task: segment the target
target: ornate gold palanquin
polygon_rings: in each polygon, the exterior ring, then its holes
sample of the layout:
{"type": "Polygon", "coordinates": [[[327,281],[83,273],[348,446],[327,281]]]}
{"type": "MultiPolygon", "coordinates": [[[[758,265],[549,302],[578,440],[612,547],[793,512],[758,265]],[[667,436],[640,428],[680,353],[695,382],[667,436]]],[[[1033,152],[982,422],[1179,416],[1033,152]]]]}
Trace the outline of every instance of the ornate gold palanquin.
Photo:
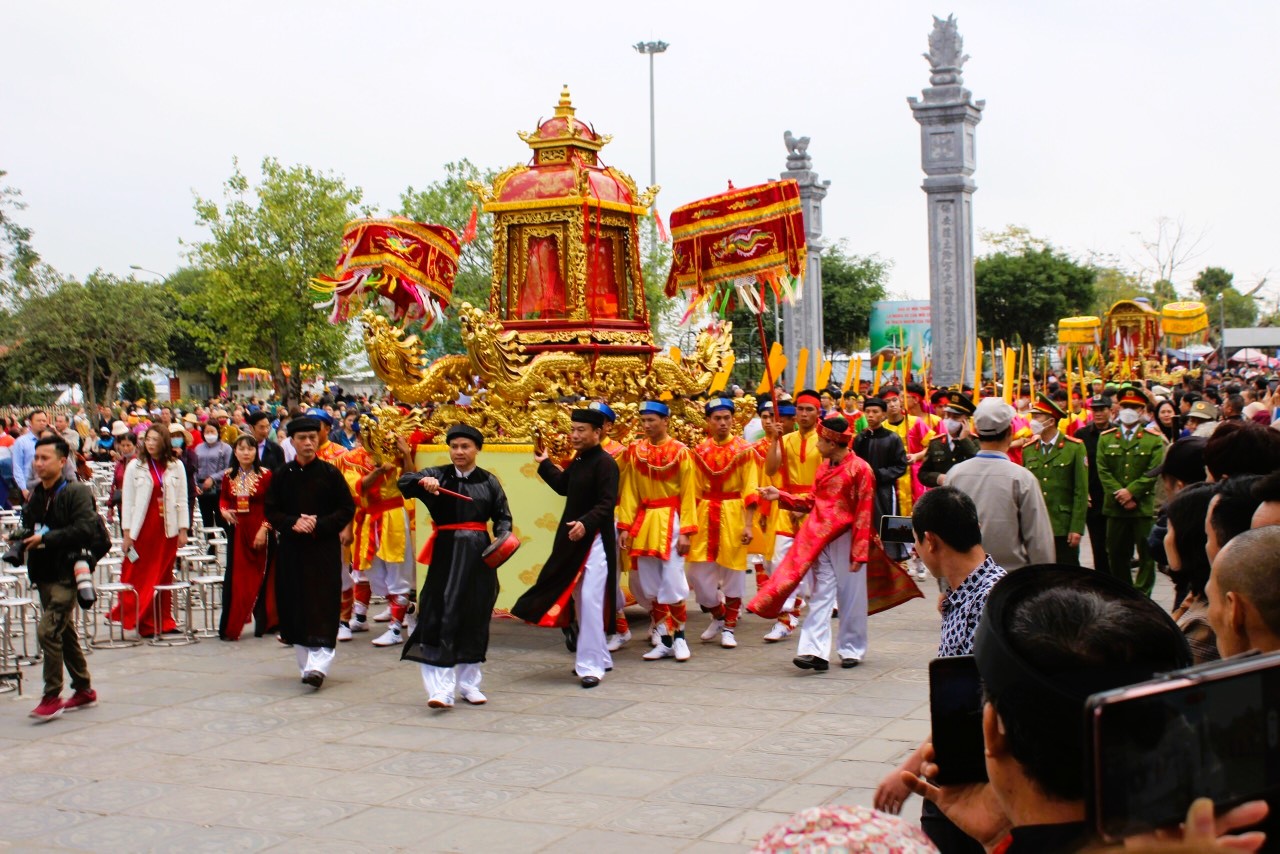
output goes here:
{"type": "Polygon", "coordinates": [[[603,354],[649,355],[656,352],[649,323],[640,266],[639,219],[646,216],[659,188],[653,186],[640,194],[632,177],[614,168],[602,165],[598,152],[612,139],[577,118],[566,86],[551,118],[519,136],[534,152],[529,162],[500,172],[491,186],[470,183],[488,213],[493,214],[493,274],[489,310],[530,354],[551,350],[603,354]]]}

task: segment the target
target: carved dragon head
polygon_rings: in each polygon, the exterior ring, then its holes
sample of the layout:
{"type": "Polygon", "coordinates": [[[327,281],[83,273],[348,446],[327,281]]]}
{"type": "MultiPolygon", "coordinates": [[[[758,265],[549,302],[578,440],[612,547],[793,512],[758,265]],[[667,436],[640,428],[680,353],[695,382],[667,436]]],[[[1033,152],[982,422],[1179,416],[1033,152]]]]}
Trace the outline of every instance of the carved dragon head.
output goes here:
{"type": "Polygon", "coordinates": [[[481,378],[482,384],[489,386],[505,382],[514,382],[520,380],[521,370],[527,359],[514,331],[505,330],[496,316],[464,302],[459,309],[459,320],[462,338],[475,371],[481,378]]]}
{"type": "Polygon", "coordinates": [[[416,335],[406,335],[403,330],[395,327],[387,317],[366,308],[359,317],[363,326],[365,346],[370,360],[370,366],[383,382],[392,387],[410,385],[419,381],[423,377],[424,363],[422,346],[416,335]]]}

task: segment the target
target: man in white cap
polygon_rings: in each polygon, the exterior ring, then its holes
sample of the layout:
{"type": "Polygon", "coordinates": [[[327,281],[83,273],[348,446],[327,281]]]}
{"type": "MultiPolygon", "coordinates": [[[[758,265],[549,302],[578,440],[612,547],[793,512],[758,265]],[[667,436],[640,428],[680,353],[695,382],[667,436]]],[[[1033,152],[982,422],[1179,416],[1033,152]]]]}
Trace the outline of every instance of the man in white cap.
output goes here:
{"type": "Polygon", "coordinates": [[[1008,458],[1014,410],[1000,398],[987,397],[976,406],[973,419],[980,449],[974,457],[953,467],[947,475],[947,484],[964,492],[975,502],[982,531],[983,543],[998,565],[1010,572],[1031,564],[1054,563],[1055,555],[1052,523],[1036,476],[1008,458]]]}

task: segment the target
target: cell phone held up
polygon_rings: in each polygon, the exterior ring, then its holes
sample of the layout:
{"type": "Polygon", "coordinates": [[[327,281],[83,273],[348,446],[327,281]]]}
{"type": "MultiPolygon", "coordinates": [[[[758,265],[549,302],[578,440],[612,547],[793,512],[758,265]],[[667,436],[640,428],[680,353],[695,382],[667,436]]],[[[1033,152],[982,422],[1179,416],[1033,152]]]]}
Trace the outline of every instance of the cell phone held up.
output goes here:
{"type": "Polygon", "coordinates": [[[1220,812],[1252,799],[1274,798],[1280,787],[1280,652],[1263,655],[1249,654],[1173,673],[1159,679],[1093,695],[1086,704],[1087,807],[1091,826],[1107,841],[1179,824],[1194,798],[1211,798],[1220,812]]]}
{"type": "Polygon", "coordinates": [[[884,543],[914,544],[915,540],[911,516],[886,516],[881,517],[880,528],[880,539],[884,543]]]}
{"type": "Polygon", "coordinates": [[[940,785],[987,782],[984,739],[982,724],[983,696],[981,679],[973,656],[954,656],[934,659],[929,666],[930,706],[933,749],[938,770],[934,781],[940,785]]]}

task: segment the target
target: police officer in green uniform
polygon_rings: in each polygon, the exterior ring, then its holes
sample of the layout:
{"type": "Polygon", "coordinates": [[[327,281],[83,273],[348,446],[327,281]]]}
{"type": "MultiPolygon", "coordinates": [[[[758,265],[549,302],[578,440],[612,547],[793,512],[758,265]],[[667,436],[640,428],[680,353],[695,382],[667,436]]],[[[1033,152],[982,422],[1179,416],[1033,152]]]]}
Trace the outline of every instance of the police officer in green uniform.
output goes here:
{"type": "Polygon", "coordinates": [[[969,421],[975,410],[975,405],[971,399],[957,392],[951,392],[943,413],[943,419],[935,429],[938,434],[927,446],[925,458],[918,472],[918,478],[923,485],[930,488],[945,485],[945,474],[955,465],[974,457],[981,448],[970,434],[969,421]]]}
{"type": "Polygon", "coordinates": [[[1052,523],[1054,538],[1056,563],[1079,566],[1079,547],[1085,528],[1088,503],[1088,476],[1085,445],[1079,440],[1065,435],[1058,428],[1059,421],[1067,417],[1067,412],[1042,392],[1031,405],[1029,425],[1035,440],[1023,447],[1023,464],[1038,480],[1052,523]]]}
{"type": "Polygon", "coordinates": [[[1107,519],[1106,533],[1109,569],[1113,575],[1130,583],[1146,594],[1151,594],[1155,579],[1154,561],[1147,548],[1147,538],[1154,521],[1155,477],[1147,474],[1162,462],[1164,450],[1163,440],[1159,435],[1146,430],[1143,424],[1143,413],[1149,402],[1143,390],[1125,385],[1119,392],[1119,426],[1101,434],[1098,441],[1097,460],[1098,476],[1105,492],[1103,512],[1107,519]],[[1139,569],[1136,579],[1131,578],[1130,565],[1135,545],[1138,551],[1139,569]]]}

